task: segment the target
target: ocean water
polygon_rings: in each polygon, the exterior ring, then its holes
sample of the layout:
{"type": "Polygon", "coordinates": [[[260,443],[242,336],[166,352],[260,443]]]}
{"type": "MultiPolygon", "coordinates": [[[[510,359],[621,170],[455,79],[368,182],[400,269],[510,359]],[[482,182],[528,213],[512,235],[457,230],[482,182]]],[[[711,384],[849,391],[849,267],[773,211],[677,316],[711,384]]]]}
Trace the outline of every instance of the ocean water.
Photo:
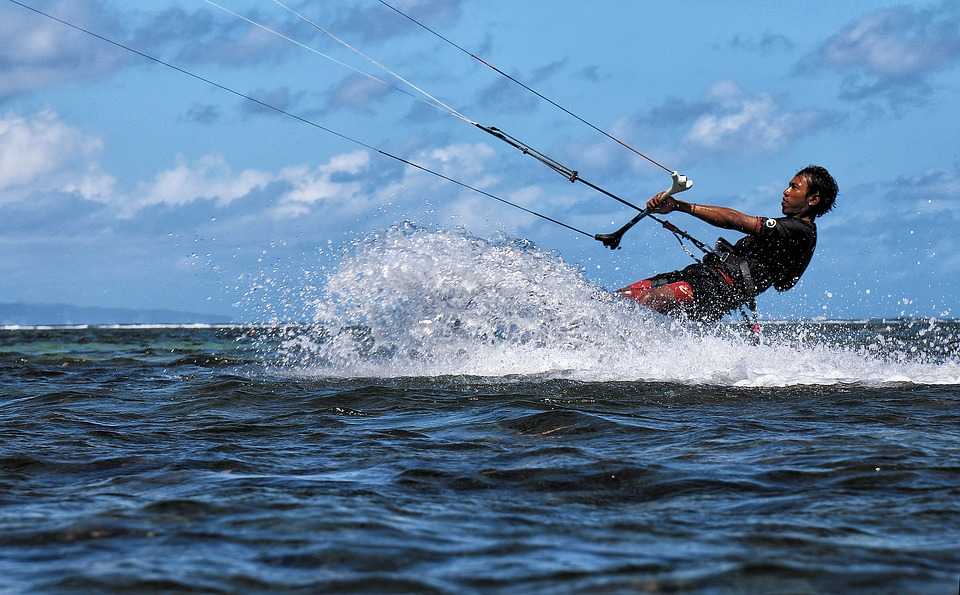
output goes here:
{"type": "Polygon", "coordinates": [[[332,268],[293,279],[268,272],[255,277],[245,307],[264,314],[258,325],[229,327],[6,328],[0,335],[0,592],[204,592],[547,593],[568,592],[821,593],[955,593],[960,575],[960,322],[939,320],[768,322],[758,346],[736,322],[708,329],[666,320],[605,294],[557,256],[522,242],[481,240],[463,234],[399,228],[361,242],[332,268]],[[281,324],[279,314],[295,293],[299,323],[281,324]]]}

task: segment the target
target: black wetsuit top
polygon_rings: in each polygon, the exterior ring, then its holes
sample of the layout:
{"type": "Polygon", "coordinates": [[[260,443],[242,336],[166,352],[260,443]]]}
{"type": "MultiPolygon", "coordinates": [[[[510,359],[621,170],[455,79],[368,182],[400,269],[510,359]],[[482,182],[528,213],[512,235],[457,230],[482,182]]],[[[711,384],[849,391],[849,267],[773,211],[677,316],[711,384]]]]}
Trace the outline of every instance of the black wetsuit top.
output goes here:
{"type": "Polygon", "coordinates": [[[704,263],[693,264],[681,270],[657,275],[651,279],[655,286],[685,280],[693,287],[694,302],[682,305],[683,311],[693,319],[708,321],[721,319],[726,313],[752,301],[755,297],[772,286],[783,292],[794,286],[807,267],[815,251],[817,232],[815,224],[790,217],[775,218],[764,218],[759,232],[742,237],[734,246],[735,255],[746,261],[753,287],[745,280],[740,267],[730,259],[727,266],[710,257],[706,258],[704,263]]]}
{"type": "Polygon", "coordinates": [[[816,225],[790,216],[773,219],[765,219],[759,233],[745,236],[735,244],[736,254],[748,260],[749,270],[755,285],[755,295],[758,295],[773,285],[778,291],[785,291],[793,287],[806,269],[815,251],[817,236],[816,225]]]}

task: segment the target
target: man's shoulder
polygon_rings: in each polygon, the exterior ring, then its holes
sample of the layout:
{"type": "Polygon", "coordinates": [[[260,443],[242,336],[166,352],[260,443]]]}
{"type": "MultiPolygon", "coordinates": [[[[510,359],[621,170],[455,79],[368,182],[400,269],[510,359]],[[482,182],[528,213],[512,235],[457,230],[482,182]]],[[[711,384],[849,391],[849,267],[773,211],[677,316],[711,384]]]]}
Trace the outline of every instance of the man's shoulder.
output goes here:
{"type": "Polygon", "coordinates": [[[785,242],[799,245],[812,244],[816,242],[817,232],[814,224],[792,217],[787,216],[776,218],[764,218],[756,237],[763,240],[776,243],[785,242]]]}
{"type": "Polygon", "coordinates": [[[763,229],[771,231],[782,231],[808,233],[816,233],[816,227],[814,223],[793,217],[787,216],[775,218],[764,218],[762,225],[763,229]]]}

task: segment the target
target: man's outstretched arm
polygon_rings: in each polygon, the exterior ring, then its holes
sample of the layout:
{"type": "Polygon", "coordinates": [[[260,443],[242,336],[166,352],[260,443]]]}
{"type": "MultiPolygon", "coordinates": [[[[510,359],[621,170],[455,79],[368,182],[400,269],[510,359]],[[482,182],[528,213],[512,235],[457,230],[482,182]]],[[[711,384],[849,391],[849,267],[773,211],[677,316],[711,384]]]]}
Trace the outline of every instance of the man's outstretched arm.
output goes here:
{"type": "Polygon", "coordinates": [[[661,214],[679,211],[690,214],[710,224],[721,228],[734,230],[749,234],[759,233],[762,227],[764,218],[745,214],[737,210],[725,207],[695,204],[678,200],[670,196],[665,196],[661,193],[651,198],[647,203],[647,208],[661,214]]]}

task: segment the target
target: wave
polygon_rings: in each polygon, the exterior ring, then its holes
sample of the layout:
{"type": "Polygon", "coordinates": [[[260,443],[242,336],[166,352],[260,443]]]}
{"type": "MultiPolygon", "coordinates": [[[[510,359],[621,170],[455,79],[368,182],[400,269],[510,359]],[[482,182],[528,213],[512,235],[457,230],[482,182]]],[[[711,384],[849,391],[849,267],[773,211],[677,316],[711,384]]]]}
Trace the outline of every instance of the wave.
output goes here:
{"type": "Polygon", "coordinates": [[[309,302],[312,324],[278,329],[269,345],[280,345],[270,356],[282,369],[295,374],[334,377],[390,377],[463,375],[496,378],[533,375],[588,381],[642,381],[733,386],[769,386],[904,383],[927,384],[960,384],[956,323],[897,325],[863,322],[852,325],[794,322],[772,325],[765,343],[756,346],[738,324],[695,325],[663,317],[598,287],[556,253],[539,249],[528,241],[505,238],[486,240],[457,231],[423,230],[406,223],[358,242],[309,302]]]}

